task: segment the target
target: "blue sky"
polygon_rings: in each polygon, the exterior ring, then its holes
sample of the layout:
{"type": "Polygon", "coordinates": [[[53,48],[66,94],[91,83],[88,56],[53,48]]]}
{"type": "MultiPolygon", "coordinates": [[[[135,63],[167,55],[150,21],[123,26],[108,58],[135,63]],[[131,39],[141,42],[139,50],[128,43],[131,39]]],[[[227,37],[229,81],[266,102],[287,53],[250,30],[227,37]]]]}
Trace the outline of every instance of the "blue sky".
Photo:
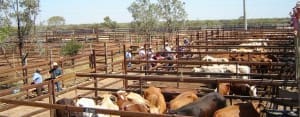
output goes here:
{"type": "MultiPolygon", "coordinates": [[[[129,22],[133,19],[127,9],[134,0],[41,0],[41,11],[38,17],[38,21],[46,21],[49,17],[54,16],[63,16],[66,20],[67,25],[68,24],[97,23],[103,22],[103,17],[108,16],[113,20],[119,22],[129,22]]],[[[186,3],[185,8],[188,14],[188,19],[191,20],[219,19],[235,19],[243,15],[242,0],[182,0],[186,3]]],[[[291,10],[295,4],[297,0],[246,0],[247,18],[269,18],[288,17],[288,14],[291,10]]]]}

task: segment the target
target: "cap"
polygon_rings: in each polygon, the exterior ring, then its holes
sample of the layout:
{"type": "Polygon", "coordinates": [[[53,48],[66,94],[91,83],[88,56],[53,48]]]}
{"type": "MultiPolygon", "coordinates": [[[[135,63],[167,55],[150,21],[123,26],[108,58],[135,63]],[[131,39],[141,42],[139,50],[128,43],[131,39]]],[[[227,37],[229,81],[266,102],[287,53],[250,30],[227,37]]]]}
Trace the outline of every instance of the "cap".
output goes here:
{"type": "Polygon", "coordinates": [[[58,63],[54,62],[53,63],[52,65],[54,66],[58,66],[58,63]]]}

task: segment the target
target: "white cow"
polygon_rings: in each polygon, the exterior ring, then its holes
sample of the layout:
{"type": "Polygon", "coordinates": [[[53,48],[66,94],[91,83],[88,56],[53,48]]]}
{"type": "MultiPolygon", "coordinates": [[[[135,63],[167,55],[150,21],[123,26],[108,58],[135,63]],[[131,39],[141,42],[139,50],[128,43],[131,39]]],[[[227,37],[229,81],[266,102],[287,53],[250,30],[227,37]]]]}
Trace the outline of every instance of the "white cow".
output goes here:
{"type": "MultiPolygon", "coordinates": [[[[227,65],[223,67],[228,71],[232,73],[238,73],[245,74],[249,74],[251,70],[249,66],[245,65],[239,65],[229,64],[231,65],[227,65]]],[[[245,79],[249,79],[249,77],[247,76],[243,76],[240,78],[245,79]]]]}
{"type": "MultiPolygon", "coordinates": [[[[249,74],[250,72],[250,67],[245,65],[232,65],[234,64],[226,65],[217,65],[215,64],[211,66],[202,66],[199,68],[195,68],[195,67],[191,70],[194,72],[212,73],[224,73],[228,72],[232,73],[236,73],[249,74]]],[[[243,76],[240,78],[245,79],[249,79],[248,76],[243,76]]],[[[210,77],[209,75],[206,77],[210,77]]]]}
{"type": "MultiPolygon", "coordinates": [[[[77,101],[75,105],[78,107],[89,108],[95,108],[96,104],[94,100],[89,98],[81,98],[78,100],[77,101]]],[[[83,112],[83,117],[93,117],[93,113],[91,113],[83,112]]]]}
{"type": "MultiPolygon", "coordinates": [[[[242,43],[239,45],[244,46],[266,46],[268,45],[266,41],[270,40],[268,39],[248,39],[248,41],[254,41],[252,42],[242,43]]],[[[238,52],[251,52],[255,51],[260,52],[264,52],[265,50],[264,48],[258,47],[253,50],[251,49],[242,49],[244,48],[236,49],[231,49],[231,51],[238,52]]]]}
{"type": "MultiPolygon", "coordinates": [[[[103,94],[101,97],[103,98],[100,105],[96,105],[95,108],[102,109],[117,110],[119,110],[119,108],[111,99],[112,95],[110,94],[103,94]]],[[[118,116],[102,114],[97,114],[98,117],[120,117],[118,116]]]]}
{"type": "Polygon", "coordinates": [[[228,62],[230,61],[226,58],[217,58],[207,55],[203,57],[202,60],[203,61],[216,62],[228,62]]]}
{"type": "Polygon", "coordinates": [[[232,49],[229,51],[234,52],[254,52],[254,50],[252,49],[239,48],[237,49],[232,49]]]}

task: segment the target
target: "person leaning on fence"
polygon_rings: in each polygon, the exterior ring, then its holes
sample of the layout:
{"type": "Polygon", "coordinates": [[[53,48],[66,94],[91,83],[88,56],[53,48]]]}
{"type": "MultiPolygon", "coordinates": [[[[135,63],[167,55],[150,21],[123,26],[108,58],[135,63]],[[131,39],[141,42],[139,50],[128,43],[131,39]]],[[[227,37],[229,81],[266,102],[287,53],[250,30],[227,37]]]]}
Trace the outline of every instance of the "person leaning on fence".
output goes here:
{"type": "MultiPolygon", "coordinates": [[[[41,69],[39,68],[38,67],[33,75],[32,79],[32,81],[33,79],[32,84],[39,84],[43,82],[43,78],[40,72],[41,72],[41,69]]],[[[42,86],[38,86],[40,87],[36,87],[36,91],[38,97],[39,96],[42,94],[42,86]]]]}
{"type": "MultiPolygon", "coordinates": [[[[62,75],[62,70],[61,69],[56,62],[53,62],[52,67],[52,68],[49,72],[51,76],[49,77],[52,79],[54,79],[61,75],[62,75]]],[[[57,81],[56,83],[55,81],[56,90],[57,92],[62,91],[61,85],[59,81],[57,81]]]]}
{"type": "MultiPolygon", "coordinates": [[[[132,49],[130,47],[126,52],[126,58],[127,60],[131,60],[132,56],[131,51],[132,53],[132,49]]],[[[127,67],[131,67],[131,62],[128,62],[127,67]]]]}

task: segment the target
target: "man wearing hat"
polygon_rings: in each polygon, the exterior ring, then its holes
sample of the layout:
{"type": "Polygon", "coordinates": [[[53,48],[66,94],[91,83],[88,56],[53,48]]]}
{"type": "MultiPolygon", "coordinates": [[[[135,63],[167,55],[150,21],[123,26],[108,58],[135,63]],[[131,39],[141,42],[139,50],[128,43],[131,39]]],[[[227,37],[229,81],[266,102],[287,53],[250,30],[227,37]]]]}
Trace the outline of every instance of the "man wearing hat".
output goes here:
{"type": "MultiPolygon", "coordinates": [[[[32,81],[33,79],[32,84],[38,84],[43,82],[43,79],[41,73],[40,75],[41,69],[39,68],[38,67],[33,75],[32,79],[32,81]]],[[[36,90],[37,96],[40,96],[42,93],[42,85],[41,87],[37,87],[36,90]]]]}
{"type": "MultiPolygon", "coordinates": [[[[50,78],[54,79],[61,75],[62,75],[62,70],[61,69],[56,62],[53,62],[52,67],[52,69],[48,72],[52,75],[51,76],[50,78]]],[[[60,83],[61,82],[55,82],[55,84],[57,92],[61,91],[62,89],[60,83]]]]}

